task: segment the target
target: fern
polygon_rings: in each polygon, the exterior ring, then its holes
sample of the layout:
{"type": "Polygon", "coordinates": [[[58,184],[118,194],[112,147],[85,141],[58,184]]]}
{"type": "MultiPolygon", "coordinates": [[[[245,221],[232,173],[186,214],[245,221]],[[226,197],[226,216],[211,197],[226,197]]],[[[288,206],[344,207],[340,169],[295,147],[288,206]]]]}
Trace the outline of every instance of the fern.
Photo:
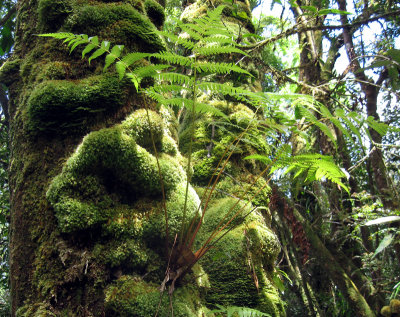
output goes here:
{"type": "Polygon", "coordinates": [[[221,313],[226,314],[227,317],[260,317],[267,316],[271,317],[271,315],[270,314],[259,311],[259,310],[246,307],[230,306],[226,307],[217,304],[218,309],[215,309],[209,312],[209,314],[214,313],[221,313]]]}

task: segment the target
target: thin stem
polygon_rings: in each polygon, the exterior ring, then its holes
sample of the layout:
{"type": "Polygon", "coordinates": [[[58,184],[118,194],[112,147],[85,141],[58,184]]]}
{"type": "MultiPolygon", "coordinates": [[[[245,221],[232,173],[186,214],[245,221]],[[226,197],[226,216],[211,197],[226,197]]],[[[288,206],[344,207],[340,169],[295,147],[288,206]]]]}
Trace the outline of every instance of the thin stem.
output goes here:
{"type": "MultiPolygon", "coordinates": [[[[197,77],[197,71],[195,67],[193,70],[193,85],[192,94],[193,92],[192,100],[193,104],[192,105],[192,109],[191,114],[192,118],[191,125],[189,149],[187,168],[187,180],[186,185],[185,198],[183,214],[180,232],[179,245],[180,246],[182,245],[184,232],[184,227],[186,219],[187,209],[187,205],[189,190],[189,185],[191,173],[191,164],[192,152],[194,132],[195,110],[197,87],[196,83],[197,77]]],[[[194,62],[196,62],[196,56],[194,56],[194,62]]]]}

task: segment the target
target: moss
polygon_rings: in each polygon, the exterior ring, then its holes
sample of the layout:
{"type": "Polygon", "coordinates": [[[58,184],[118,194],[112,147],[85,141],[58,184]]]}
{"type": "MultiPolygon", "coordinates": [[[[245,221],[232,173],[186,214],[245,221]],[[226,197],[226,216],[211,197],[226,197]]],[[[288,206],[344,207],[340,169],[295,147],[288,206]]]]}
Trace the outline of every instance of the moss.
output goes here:
{"type": "Polygon", "coordinates": [[[63,23],[65,19],[72,11],[72,7],[70,1],[64,0],[40,0],[38,6],[38,12],[39,20],[42,25],[43,31],[55,31],[59,29],[63,23]]]}
{"type": "Polygon", "coordinates": [[[140,146],[150,149],[152,149],[153,145],[153,139],[157,149],[160,149],[164,133],[164,129],[163,122],[162,118],[155,112],[150,110],[148,111],[149,117],[148,121],[147,113],[145,109],[141,109],[136,111],[131,115],[122,123],[122,127],[128,135],[134,137],[136,141],[140,146]]]}
{"type": "Polygon", "coordinates": [[[217,168],[218,160],[217,161],[215,157],[206,157],[206,155],[205,154],[205,158],[196,162],[193,167],[194,170],[194,174],[192,179],[193,183],[200,185],[207,185],[210,179],[214,173],[216,166],[217,168]]]}
{"type": "Polygon", "coordinates": [[[154,31],[155,27],[144,13],[140,12],[130,4],[112,3],[104,3],[96,5],[87,5],[83,6],[67,19],[65,27],[73,33],[79,32],[87,34],[97,34],[104,38],[108,39],[115,43],[123,43],[130,48],[139,51],[153,52],[162,50],[164,47],[159,37],[155,35],[154,31]]]}
{"type": "Polygon", "coordinates": [[[69,133],[86,123],[88,119],[98,113],[117,108],[123,101],[123,94],[121,84],[115,76],[94,76],[80,81],[50,80],[37,85],[33,91],[28,101],[27,110],[27,123],[28,130],[32,133],[44,133],[48,134],[61,133],[69,133]]]}
{"type": "MultiPolygon", "coordinates": [[[[262,216],[255,212],[248,215],[244,220],[243,216],[251,210],[250,205],[242,211],[237,219],[233,220],[231,229],[219,243],[209,250],[200,263],[209,276],[210,288],[205,298],[209,304],[222,304],[226,306],[232,305],[256,308],[273,316],[284,316],[284,309],[283,304],[276,289],[269,280],[265,272],[272,269],[279,251],[279,246],[276,236],[264,225],[262,216]],[[254,268],[259,282],[259,291],[255,285],[252,269],[254,268]],[[253,267],[249,267],[249,262],[253,263],[253,267]]],[[[223,222],[225,223],[244,206],[244,202],[235,207],[237,200],[230,198],[216,200],[206,212],[204,223],[199,233],[197,244],[199,246],[217,226],[226,214],[229,214],[223,222]],[[230,211],[233,206],[234,210],[230,211]]]]}
{"type": "Polygon", "coordinates": [[[106,244],[97,244],[93,250],[93,255],[96,259],[101,261],[112,268],[115,267],[122,267],[126,270],[134,270],[139,271],[145,268],[150,260],[155,260],[157,256],[156,254],[144,246],[143,243],[137,240],[130,239],[122,241],[114,240],[106,244]]]}
{"type": "Polygon", "coordinates": [[[46,303],[36,303],[38,304],[30,305],[25,305],[17,310],[16,315],[16,317],[45,317],[56,316],[56,314],[50,310],[50,304],[46,303]]]}
{"type": "Polygon", "coordinates": [[[385,306],[381,308],[380,314],[383,315],[385,317],[391,317],[392,313],[391,315],[391,310],[389,306],[385,306]]]}
{"type": "Polygon", "coordinates": [[[390,307],[392,314],[400,314],[400,300],[396,299],[392,299],[390,302],[390,307]]]}
{"type": "Polygon", "coordinates": [[[45,64],[37,78],[38,81],[51,80],[61,80],[65,78],[67,74],[67,72],[70,67],[69,63],[63,62],[55,61],[53,62],[49,62],[45,64]]]}
{"type": "Polygon", "coordinates": [[[0,70],[0,82],[7,86],[11,85],[14,81],[16,81],[18,77],[21,64],[21,60],[20,59],[16,59],[14,60],[8,60],[1,65],[0,70]]]}
{"type": "Polygon", "coordinates": [[[163,135],[161,146],[161,151],[167,154],[172,156],[176,156],[178,153],[178,149],[177,145],[175,141],[171,136],[167,135],[163,135]]]}
{"type": "MultiPolygon", "coordinates": [[[[54,207],[60,228],[64,232],[70,232],[87,228],[93,228],[113,217],[120,217],[115,212],[115,204],[109,195],[114,195],[116,201],[129,203],[140,197],[156,197],[161,195],[161,189],[156,160],[154,156],[136,144],[133,138],[125,133],[121,127],[117,127],[93,132],[86,137],[73,155],[67,162],[62,173],[53,180],[47,193],[47,197],[54,207]]],[[[160,169],[163,176],[164,187],[167,194],[174,191],[178,184],[184,182],[186,178],[183,171],[178,162],[168,155],[164,155],[159,158],[160,169]]]]}
{"type": "MultiPolygon", "coordinates": [[[[159,285],[145,282],[139,278],[128,276],[121,276],[117,281],[106,290],[106,314],[113,315],[135,317],[146,317],[154,315],[160,302],[160,296],[159,285]]],[[[202,312],[206,311],[199,303],[199,295],[192,287],[182,287],[175,290],[173,297],[173,302],[174,316],[185,317],[200,317],[202,312]]],[[[157,316],[164,317],[170,316],[168,296],[163,296],[160,307],[157,316]]]]}
{"type": "Polygon", "coordinates": [[[147,15],[153,24],[159,29],[161,29],[165,21],[165,17],[164,8],[157,2],[153,0],[146,0],[144,3],[145,8],[147,15]]]}

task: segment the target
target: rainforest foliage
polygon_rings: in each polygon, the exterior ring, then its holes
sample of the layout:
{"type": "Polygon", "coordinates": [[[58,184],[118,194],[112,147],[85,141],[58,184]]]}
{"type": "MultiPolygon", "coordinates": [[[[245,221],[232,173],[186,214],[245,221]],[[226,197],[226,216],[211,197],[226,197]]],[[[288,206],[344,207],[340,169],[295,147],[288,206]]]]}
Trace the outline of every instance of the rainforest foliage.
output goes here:
{"type": "MultiPolygon", "coordinates": [[[[42,232],[32,230],[33,259],[31,288],[40,291],[38,297],[20,295],[24,285],[14,280],[14,303],[21,301],[12,311],[20,316],[54,315],[69,316],[103,312],[111,316],[199,316],[400,316],[400,258],[399,91],[400,87],[399,4],[389,1],[293,1],[204,3],[155,2],[87,3],[77,9],[75,2],[41,0],[34,11],[38,18],[37,33],[16,40],[25,43],[35,40],[43,46],[25,52],[20,43],[12,57],[16,5],[11,1],[1,1],[0,41],[1,65],[0,180],[0,308],[5,317],[10,309],[8,252],[10,217],[9,170],[16,198],[26,175],[34,175],[32,164],[43,162],[46,173],[40,186],[26,197],[43,196],[31,208],[51,213],[55,227],[43,225],[38,215],[28,217],[42,232]],[[46,161],[41,161],[39,148],[48,141],[66,145],[67,151],[51,162],[58,155],[45,153],[46,161]],[[22,109],[9,111],[9,100],[18,96],[22,109]],[[24,153],[28,158],[24,164],[14,153],[24,153]],[[103,20],[107,31],[97,26],[103,20]]],[[[22,5],[22,22],[29,10],[22,5]]],[[[20,220],[11,210],[11,223],[20,220]]],[[[30,206],[25,197],[20,206],[30,206]]]]}

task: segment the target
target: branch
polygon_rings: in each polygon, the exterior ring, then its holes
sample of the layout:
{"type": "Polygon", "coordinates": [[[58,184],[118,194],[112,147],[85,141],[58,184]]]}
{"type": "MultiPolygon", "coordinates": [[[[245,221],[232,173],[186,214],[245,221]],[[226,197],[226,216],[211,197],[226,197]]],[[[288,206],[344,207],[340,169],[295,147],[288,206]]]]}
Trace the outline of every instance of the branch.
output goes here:
{"type": "Polygon", "coordinates": [[[256,49],[269,44],[276,41],[289,36],[292,35],[303,32],[321,30],[336,30],[346,28],[352,28],[356,26],[364,25],[378,20],[384,18],[391,16],[395,16],[400,14],[400,10],[395,10],[397,11],[388,12],[371,18],[365,19],[351,23],[347,23],[339,25],[334,25],[303,27],[299,28],[297,24],[293,27],[281,33],[276,36],[259,42],[252,45],[237,46],[243,49],[250,50],[256,49]]]}
{"type": "Polygon", "coordinates": [[[12,15],[16,13],[16,7],[15,5],[11,8],[10,8],[6,15],[0,20],[0,27],[4,26],[5,23],[9,20],[12,15]]]}

